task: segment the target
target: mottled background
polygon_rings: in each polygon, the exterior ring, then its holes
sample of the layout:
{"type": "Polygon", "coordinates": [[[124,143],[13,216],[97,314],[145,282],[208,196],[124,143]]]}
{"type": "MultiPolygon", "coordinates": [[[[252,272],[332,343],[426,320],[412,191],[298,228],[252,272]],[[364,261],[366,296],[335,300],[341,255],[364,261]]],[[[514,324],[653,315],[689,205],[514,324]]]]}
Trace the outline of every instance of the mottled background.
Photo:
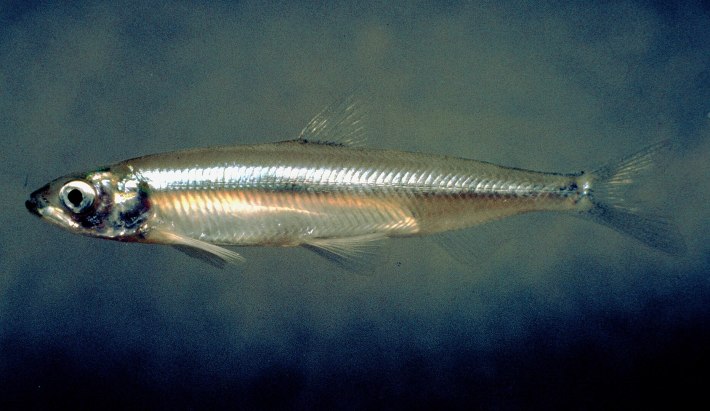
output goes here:
{"type": "Polygon", "coordinates": [[[385,2],[361,3],[225,2],[197,5],[190,2],[21,2],[0,4],[0,392],[0,408],[49,404],[200,407],[213,406],[395,408],[409,404],[494,407],[635,405],[664,398],[703,398],[710,361],[710,185],[710,11],[704,3],[669,6],[644,2],[417,2],[405,7],[385,2]],[[554,214],[521,216],[444,240],[414,239],[391,241],[374,270],[357,274],[343,271],[306,250],[248,249],[248,263],[220,271],[166,247],[123,244],[76,236],[43,223],[23,209],[28,193],[55,177],[144,154],[199,146],[265,142],[295,137],[305,123],[324,106],[360,86],[371,94],[369,124],[371,146],[461,155],[517,167],[569,172],[593,167],[668,137],[678,146],[664,172],[649,180],[647,197],[675,218],[689,246],[685,256],[670,257],[593,223],[554,214]]]}

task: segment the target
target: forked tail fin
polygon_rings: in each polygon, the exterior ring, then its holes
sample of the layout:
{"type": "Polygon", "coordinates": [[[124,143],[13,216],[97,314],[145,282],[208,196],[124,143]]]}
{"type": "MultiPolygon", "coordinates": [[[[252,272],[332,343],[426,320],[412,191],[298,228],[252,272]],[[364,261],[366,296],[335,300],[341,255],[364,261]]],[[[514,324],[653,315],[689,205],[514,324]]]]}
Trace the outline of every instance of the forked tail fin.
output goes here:
{"type": "Polygon", "coordinates": [[[581,215],[635,238],[649,246],[673,255],[682,254],[685,250],[685,241],[675,226],[668,217],[656,214],[642,210],[639,203],[631,194],[630,189],[641,180],[645,173],[649,171],[663,154],[671,148],[670,141],[661,141],[617,162],[607,165],[596,170],[589,176],[591,188],[589,195],[593,205],[587,212],[581,215]]]}

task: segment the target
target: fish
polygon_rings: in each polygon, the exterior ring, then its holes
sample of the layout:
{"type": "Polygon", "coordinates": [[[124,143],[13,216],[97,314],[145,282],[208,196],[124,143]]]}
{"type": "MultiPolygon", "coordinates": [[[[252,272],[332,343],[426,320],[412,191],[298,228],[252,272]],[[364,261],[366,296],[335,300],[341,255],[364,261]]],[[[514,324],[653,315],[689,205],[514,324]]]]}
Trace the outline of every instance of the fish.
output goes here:
{"type": "Polygon", "coordinates": [[[565,174],[512,168],[467,158],[366,147],[362,104],[348,97],[341,103],[329,106],[311,120],[296,139],[269,143],[192,149],[137,157],[90,171],[59,177],[30,194],[25,208],[42,219],[74,233],[116,241],[168,245],[218,266],[245,260],[229,246],[305,247],[342,265],[367,258],[368,250],[388,238],[421,236],[465,229],[506,217],[529,212],[560,212],[596,222],[632,237],[650,247],[672,255],[684,252],[684,238],[669,218],[646,211],[627,193],[672,145],[664,140],[592,171],[565,174]]]}

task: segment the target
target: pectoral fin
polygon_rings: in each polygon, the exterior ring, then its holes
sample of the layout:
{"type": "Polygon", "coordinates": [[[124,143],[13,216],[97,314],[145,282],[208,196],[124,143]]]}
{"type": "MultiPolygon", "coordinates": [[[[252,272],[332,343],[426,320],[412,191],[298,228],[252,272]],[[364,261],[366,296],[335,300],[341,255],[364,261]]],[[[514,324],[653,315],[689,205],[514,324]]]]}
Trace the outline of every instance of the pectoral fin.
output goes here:
{"type": "Polygon", "coordinates": [[[167,231],[161,230],[155,230],[150,233],[149,241],[155,243],[169,244],[178,250],[192,257],[200,259],[214,266],[222,268],[227,264],[234,264],[245,261],[241,255],[229,249],[200,240],[194,239],[167,231]]]}

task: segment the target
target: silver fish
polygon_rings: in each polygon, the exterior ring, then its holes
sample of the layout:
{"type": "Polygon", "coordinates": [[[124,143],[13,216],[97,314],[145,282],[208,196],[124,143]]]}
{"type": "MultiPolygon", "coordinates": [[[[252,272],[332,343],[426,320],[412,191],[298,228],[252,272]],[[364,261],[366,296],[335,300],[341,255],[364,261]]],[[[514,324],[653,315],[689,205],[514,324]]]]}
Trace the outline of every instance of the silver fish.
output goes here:
{"type": "Polygon", "coordinates": [[[357,258],[366,248],[387,237],[417,236],[467,228],[492,220],[532,211],[559,211],[590,219],[629,235],[654,248],[673,254],[683,252],[683,238],[665,218],[642,212],[625,196],[627,188],[652,166],[656,157],[671,145],[667,142],[658,143],[622,160],[588,173],[564,174],[521,170],[468,159],[400,151],[369,149],[354,145],[362,138],[361,115],[356,102],[348,102],[325,110],[311,121],[298,139],[275,143],[189,150],[139,157],[93,171],[59,178],[32,193],[25,207],[47,221],[75,233],[118,241],[167,244],[217,263],[242,261],[240,254],[221,246],[304,246],[341,263],[357,258]]]}

